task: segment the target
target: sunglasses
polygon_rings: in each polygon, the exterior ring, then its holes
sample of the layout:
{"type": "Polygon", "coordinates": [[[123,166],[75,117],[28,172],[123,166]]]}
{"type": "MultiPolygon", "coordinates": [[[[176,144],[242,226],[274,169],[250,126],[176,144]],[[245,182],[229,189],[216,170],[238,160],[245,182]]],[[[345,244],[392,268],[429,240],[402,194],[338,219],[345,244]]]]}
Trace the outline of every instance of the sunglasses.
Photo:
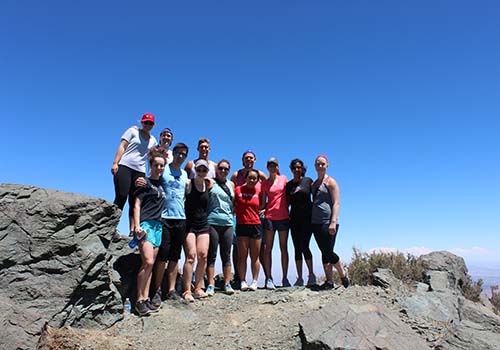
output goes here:
{"type": "Polygon", "coordinates": [[[219,171],[229,171],[230,169],[226,167],[220,166],[218,168],[219,171]]]}
{"type": "Polygon", "coordinates": [[[153,125],[155,124],[151,121],[144,121],[143,123],[146,125],[153,125]]]}
{"type": "Polygon", "coordinates": [[[187,153],[178,151],[177,150],[174,154],[175,156],[182,157],[187,157],[187,153]]]}

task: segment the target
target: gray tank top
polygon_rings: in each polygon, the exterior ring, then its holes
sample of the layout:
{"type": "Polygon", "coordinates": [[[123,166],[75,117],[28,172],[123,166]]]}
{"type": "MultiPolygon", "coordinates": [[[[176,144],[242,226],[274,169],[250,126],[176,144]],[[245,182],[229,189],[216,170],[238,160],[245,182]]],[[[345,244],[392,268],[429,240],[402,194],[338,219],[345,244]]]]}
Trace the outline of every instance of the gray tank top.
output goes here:
{"type": "Polygon", "coordinates": [[[313,184],[311,188],[312,190],[313,198],[312,215],[311,222],[314,224],[330,224],[331,220],[332,210],[333,204],[329,189],[323,181],[319,186],[313,184]]]}

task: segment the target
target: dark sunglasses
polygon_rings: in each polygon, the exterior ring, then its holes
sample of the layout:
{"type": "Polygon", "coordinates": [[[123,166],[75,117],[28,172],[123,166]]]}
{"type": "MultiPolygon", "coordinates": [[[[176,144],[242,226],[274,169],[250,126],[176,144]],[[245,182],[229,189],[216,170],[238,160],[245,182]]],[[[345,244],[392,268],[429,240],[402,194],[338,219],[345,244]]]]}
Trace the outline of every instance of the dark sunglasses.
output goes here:
{"type": "Polygon", "coordinates": [[[229,171],[230,169],[226,167],[220,166],[218,168],[219,171],[229,171]]]}
{"type": "Polygon", "coordinates": [[[151,121],[144,121],[143,123],[146,125],[153,125],[155,124],[151,121]]]}
{"type": "Polygon", "coordinates": [[[187,157],[187,153],[178,151],[177,151],[173,154],[180,157],[182,156],[183,157],[187,157]]]}

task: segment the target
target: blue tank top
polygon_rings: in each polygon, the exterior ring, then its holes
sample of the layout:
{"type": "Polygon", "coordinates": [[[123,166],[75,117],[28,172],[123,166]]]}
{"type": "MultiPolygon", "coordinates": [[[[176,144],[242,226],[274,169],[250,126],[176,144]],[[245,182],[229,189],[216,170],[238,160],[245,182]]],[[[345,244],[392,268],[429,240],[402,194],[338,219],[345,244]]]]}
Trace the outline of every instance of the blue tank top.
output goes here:
{"type": "Polygon", "coordinates": [[[313,196],[312,215],[311,222],[314,224],[330,224],[331,220],[333,204],[330,192],[324,181],[318,186],[314,184],[311,187],[311,191],[313,196]]]}
{"type": "MultiPolygon", "coordinates": [[[[233,226],[233,209],[232,200],[226,192],[222,188],[216,181],[214,185],[209,194],[208,211],[208,222],[210,225],[225,226],[233,226]]],[[[234,197],[234,192],[231,185],[228,180],[226,184],[230,191],[232,199],[234,197]]]]}
{"type": "Polygon", "coordinates": [[[171,219],[186,219],[184,205],[185,192],[187,177],[187,173],[182,169],[177,170],[172,167],[172,165],[168,165],[165,169],[161,179],[160,177],[161,183],[166,195],[165,206],[162,214],[162,218],[171,219]]]}

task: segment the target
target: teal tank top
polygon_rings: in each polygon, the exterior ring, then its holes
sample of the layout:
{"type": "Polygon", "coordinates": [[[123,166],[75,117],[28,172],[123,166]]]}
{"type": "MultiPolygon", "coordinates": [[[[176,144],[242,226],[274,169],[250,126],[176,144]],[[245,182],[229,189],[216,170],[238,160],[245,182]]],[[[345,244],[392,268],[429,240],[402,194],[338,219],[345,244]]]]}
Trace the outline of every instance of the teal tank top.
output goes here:
{"type": "MultiPolygon", "coordinates": [[[[209,225],[226,226],[233,226],[233,208],[232,201],[228,194],[214,181],[214,185],[212,189],[209,194],[208,209],[208,221],[209,225]]],[[[228,180],[226,183],[231,193],[231,197],[234,198],[234,191],[228,180]]]]}

